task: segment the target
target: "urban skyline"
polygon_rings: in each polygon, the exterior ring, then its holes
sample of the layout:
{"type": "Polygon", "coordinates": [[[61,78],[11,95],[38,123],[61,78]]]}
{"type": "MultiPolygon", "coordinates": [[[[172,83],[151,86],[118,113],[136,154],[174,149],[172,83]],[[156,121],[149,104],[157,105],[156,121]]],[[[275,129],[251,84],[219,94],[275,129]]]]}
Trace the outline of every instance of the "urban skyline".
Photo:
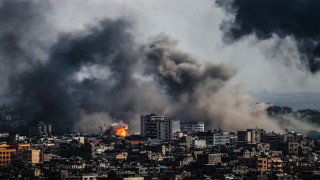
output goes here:
{"type": "Polygon", "coordinates": [[[319,141],[320,131],[320,25],[318,28],[320,0],[205,0],[201,1],[187,0],[93,0],[89,1],[69,0],[0,0],[0,179],[125,179],[129,180],[188,179],[319,179],[320,151],[319,141]]]}

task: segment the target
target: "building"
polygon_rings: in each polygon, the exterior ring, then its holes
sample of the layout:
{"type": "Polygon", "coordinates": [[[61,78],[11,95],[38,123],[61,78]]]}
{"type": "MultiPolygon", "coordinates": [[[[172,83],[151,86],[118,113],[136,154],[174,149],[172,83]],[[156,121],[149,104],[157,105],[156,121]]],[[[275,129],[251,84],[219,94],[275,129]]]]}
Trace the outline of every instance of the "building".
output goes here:
{"type": "Polygon", "coordinates": [[[247,129],[247,131],[238,131],[237,134],[237,139],[238,143],[251,144],[256,144],[262,142],[262,138],[263,138],[265,133],[264,129],[259,129],[255,128],[257,129],[247,129]]]}
{"type": "Polygon", "coordinates": [[[246,167],[254,169],[262,174],[271,174],[282,173],[283,171],[283,162],[281,159],[281,157],[239,157],[238,160],[238,164],[242,166],[246,166],[246,167]]]}
{"type": "Polygon", "coordinates": [[[200,139],[198,139],[192,138],[192,147],[195,148],[206,148],[206,140],[200,139]]]}
{"type": "Polygon", "coordinates": [[[193,121],[191,122],[180,122],[180,131],[182,132],[189,133],[200,132],[204,132],[204,122],[199,122],[193,121]]]}
{"type": "Polygon", "coordinates": [[[12,154],[16,152],[16,149],[2,148],[0,148],[0,166],[5,166],[10,164],[12,159],[12,154]]]}
{"type": "Polygon", "coordinates": [[[38,122],[35,126],[30,127],[29,132],[30,137],[37,136],[46,136],[51,135],[51,126],[52,125],[41,122],[38,122]]]}
{"type": "Polygon", "coordinates": [[[18,151],[17,152],[17,160],[19,160],[23,162],[34,164],[38,164],[40,163],[41,151],[42,150],[32,149],[23,149],[18,151]]]}
{"type": "Polygon", "coordinates": [[[78,156],[84,159],[85,160],[89,160],[93,158],[95,158],[96,153],[95,152],[94,144],[88,143],[82,144],[75,142],[71,143],[62,143],[58,146],[60,146],[60,154],[61,156],[69,158],[73,156],[78,156]]]}
{"type": "Polygon", "coordinates": [[[223,132],[216,133],[214,134],[213,139],[213,145],[215,146],[220,145],[235,144],[236,142],[237,136],[226,131],[221,131],[223,132]]]}
{"type": "Polygon", "coordinates": [[[0,146],[0,166],[5,166],[11,164],[13,158],[13,154],[14,154],[18,151],[24,149],[30,148],[30,144],[18,144],[14,145],[2,144],[0,146]]]}
{"type": "Polygon", "coordinates": [[[247,132],[245,131],[237,131],[237,142],[240,144],[246,144],[246,138],[247,132]]]}
{"type": "Polygon", "coordinates": [[[213,154],[200,154],[197,156],[197,160],[199,163],[208,164],[213,164],[217,165],[217,164],[222,162],[222,154],[220,153],[217,153],[213,154]]]}
{"type": "Polygon", "coordinates": [[[257,129],[247,129],[247,139],[246,139],[248,144],[256,144],[261,142],[262,137],[265,132],[263,129],[259,129],[255,128],[257,129]]]}
{"type": "Polygon", "coordinates": [[[198,132],[194,134],[194,135],[200,139],[206,140],[206,144],[207,146],[211,146],[213,145],[213,141],[214,133],[213,131],[207,131],[205,132],[198,132]]]}
{"type": "Polygon", "coordinates": [[[148,138],[155,139],[169,140],[171,139],[172,125],[171,121],[163,116],[159,116],[154,114],[150,114],[150,115],[141,116],[141,135],[148,138]]]}

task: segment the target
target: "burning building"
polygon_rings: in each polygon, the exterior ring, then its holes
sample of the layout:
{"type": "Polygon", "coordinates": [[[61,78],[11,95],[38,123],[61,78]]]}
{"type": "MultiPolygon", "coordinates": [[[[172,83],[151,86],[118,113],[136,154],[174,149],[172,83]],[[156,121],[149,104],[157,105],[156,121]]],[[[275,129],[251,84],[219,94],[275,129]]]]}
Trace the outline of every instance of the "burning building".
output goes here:
{"type": "Polygon", "coordinates": [[[125,137],[128,135],[127,129],[128,131],[128,125],[121,122],[119,123],[114,123],[109,126],[109,127],[104,129],[102,128],[100,129],[104,132],[101,134],[106,135],[113,135],[124,138],[125,137]]]}

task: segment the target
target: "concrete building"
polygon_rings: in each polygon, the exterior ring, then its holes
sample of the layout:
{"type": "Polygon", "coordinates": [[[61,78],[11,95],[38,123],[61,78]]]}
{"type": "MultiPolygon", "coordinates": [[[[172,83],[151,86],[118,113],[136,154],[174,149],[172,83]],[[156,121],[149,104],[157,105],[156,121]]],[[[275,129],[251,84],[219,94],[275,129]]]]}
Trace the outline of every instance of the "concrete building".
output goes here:
{"type": "Polygon", "coordinates": [[[263,129],[259,129],[255,128],[257,129],[247,129],[247,139],[246,139],[248,144],[256,144],[261,142],[262,138],[262,137],[265,132],[263,129]]]}
{"type": "Polygon", "coordinates": [[[256,144],[262,142],[262,139],[265,133],[264,129],[259,129],[255,128],[257,129],[247,129],[247,131],[238,131],[237,134],[237,139],[238,143],[251,144],[256,144]]]}
{"type": "Polygon", "coordinates": [[[0,146],[0,166],[5,166],[11,164],[13,157],[12,155],[17,152],[17,151],[22,150],[29,148],[30,148],[30,144],[18,144],[14,145],[2,144],[0,146]]]}
{"type": "Polygon", "coordinates": [[[38,164],[40,163],[41,155],[41,150],[33,149],[24,149],[17,151],[17,160],[19,160],[23,162],[31,163],[32,164],[38,164]]]}
{"type": "Polygon", "coordinates": [[[197,160],[199,163],[206,164],[213,164],[218,165],[216,164],[221,163],[222,155],[221,153],[216,153],[212,154],[200,154],[197,156],[197,160]]]}
{"type": "Polygon", "coordinates": [[[1,149],[0,147],[0,166],[5,166],[10,164],[12,159],[12,154],[16,152],[16,149],[6,149],[8,148],[1,149]]]}
{"type": "Polygon", "coordinates": [[[207,146],[211,146],[213,145],[213,141],[214,133],[213,131],[207,131],[205,132],[198,132],[194,134],[194,135],[200,139],[206,140],[206,144],[207,146]]]}
{"type": "Polygon", "coordinates": [[[238,164],[240,164],[242,166],[246,166],[246,167],[254,169],[262,174],[271,174],[282,173],[283,171],[283,162],[281,158],[281,157],[239,157],[238,160],[238,164]]]}
{"type": "Polygon", "coordinates": [[[195,148],[206,148],[206,140],[200,139],[198,139],[192,138],[192,147],[195,148]]]}
{"type": "Polygon", "coordinates": [[[30,137],[37,136],[46,136],[51,135],[51,126],[52,125],[41,122],[38,122],[35,126],[30,127],[29,132],[30,137]]]}
{"type": "Polygon", "coordinates": [[[240,144],[246,144],[246,138],[247,132],[245,131],[237,131],[237,142],[240,144]]]}
{"type": "Polygon", "coordinates": [[[230,132],[218,132],[220,133],[215,133],[213,136],[213,144],[214,146],[221,145],[232,144],[236,142],[236,140],[237,136],[233,134],[230,134],[230,132]]]}
{"type": "Polygon", "coordinates": [[[204,132],[204,122],[199,122],[193,121],[191,122],[180,122],[180,131],[182,132],[189,133],[200,132],[204,132]]]}
{"type": "Polygon", "coordinates": [[[154,114],[150,114],[150,115],[141,116],[141,135],[148,138],[155,139],[170,140],[171,138],[172,128],[172,124],[170,120],[165,118],[164,116],[159,116],[154,114]]]}

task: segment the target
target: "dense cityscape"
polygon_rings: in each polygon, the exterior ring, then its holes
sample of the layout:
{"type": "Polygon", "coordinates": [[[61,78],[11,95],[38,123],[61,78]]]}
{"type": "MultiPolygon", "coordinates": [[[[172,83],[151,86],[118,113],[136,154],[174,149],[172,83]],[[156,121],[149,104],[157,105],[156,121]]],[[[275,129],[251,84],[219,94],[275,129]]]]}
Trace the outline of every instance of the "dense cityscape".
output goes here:
{"type": "MultiPolygon", "coordinates": [[[[53,125],[42,122],[38,122],[28,128],[28,134],[17,134],[12,126],[23,127],[17,124],[16,120],[23,121],[14,107],[8,107],[4,105],[1,109],[1,125],[7,129],[13,129],[10,133],[2,130],[0,134],[0,179],[69,179],[90,180],[101,179],[146,180],[167,179],[178,180],[201,179],[320,179],[320,138],[315,136],[311,138],[303,134],[288,130],[282,133],[268,132],[258,127],[251,129],[240,129],[236,131],[226,131],[219,129],[205,131],[205,123],[193,121],[180,122],[179,131],[173,132],[171,120],[161,115],[150,114],[141,116],[140,121],[140,134],[128,134],[128,125],[121,122],[116,122],[105,126],[101,126],[99,132],[92,134],[76,133],[53,134],[53,125]]],[[[268,113],[291,113],[290,108],[271,106],[268,113]]]]}
{"type": "Polygon", "coordinates": [[[305,180],[320,180],[320,0],[133,0],[0,0],[0,180],[58,179],[75,180],[241,180],[305,180]]]}

